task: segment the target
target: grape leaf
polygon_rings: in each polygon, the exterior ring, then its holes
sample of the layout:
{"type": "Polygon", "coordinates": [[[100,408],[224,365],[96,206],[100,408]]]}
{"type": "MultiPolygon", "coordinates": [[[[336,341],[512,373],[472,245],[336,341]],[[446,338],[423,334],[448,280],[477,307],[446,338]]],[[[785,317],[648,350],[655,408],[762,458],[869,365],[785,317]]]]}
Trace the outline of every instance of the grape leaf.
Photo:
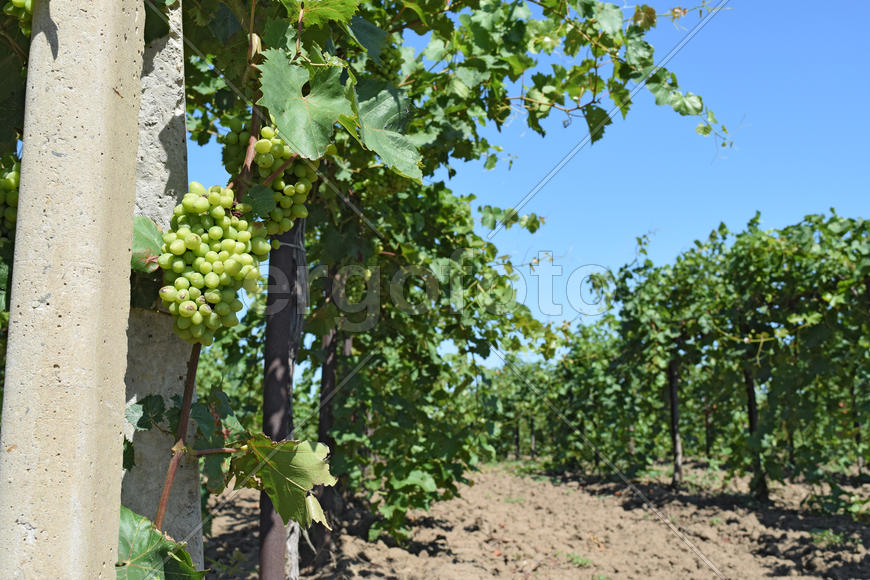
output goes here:
{"type": "Polygon", "coordinates": [[[386,45],[388,34],[364,18],[358,16],[354,16],[351,21],[348,29],[355,40],[367,51],[368,55],[376,62],[380,62],[380,55],[386,45]]]}
{"type": "Polygon", "coordinates": [[[621,31],[623,20],[623,13],[620,7],[615,4],[596,2],[593,13],[595,19],[599,24],[604,33],[609,34],[615,34],[621,31]]]}
{"type": "Polygon", "coordinates": [[[271,20],[267,22],[264,33],[262,38],[264,45],[268,48],[284,49],[289,55],[291,59],[295,57],[296,29],[287,19],[280,19],[278,20],[271,20]]]}
{"type": "MultiPolygon", "coordinates": [[[[360,3],[355,0],[309,0],[305,3],[302,21],[305,27],[316,27],[332,21],[347,24],[355,13],[360,3]]],[[[298,18],[300,3],[296,0],[280,0],[286,8],[291,21],[296,22],[298,18]]]]}
{"type": "Polygon", "coordinates": [[[170,580],[198,580],[204,578],[206,571],[197,571],[189,554],[184,548],[184,544],[173,542],[156,529],[149,520],[121,505],[118,554],[119,561],[116,565],[116,577],[120,580],[150,580],[156,578],[170,580]]]}
{"type": "Polygon", "coordinates": [[[344,87],[340,81],[341,69],[329,67],[312,74],[308,68],[291,63],[283,50],[270,49],[263,52],[264,62],[259,66],[262,72],[261,81],[263,95],[258,103],[268,108],[276,123],[279,133],[295,153],[309,159],[318,159],[324,155],[332,137],[334,126],[341,116],[354,116],[345,94],[344,87]],[[302,90],[307,84],[310,90],[305,95],[302,90]]]}
{"type": "Polygon", "coordinates": [[[122,467],[125,470],[129,470],[135,467],[135,450],[132,442],[129,441],[125,438],[123,442],[123,446],[122,467]]]}
{"type": "Polygon", "coordinates": [[[251,205],[254,217],[259,218],[264,218],[268,216],[271,211],[275,208],[276,204],[274,197],[274,191],[269,187],[261,185],[256,185],[249,189],[241,201],[251,205]]]}
{"type": "Polygon", "coordinates": [[[376,153],[392,170],[419,183],[422,179],[422,172],[420,168],[421,155],[408,138],[398,131],[401,127],[404,118],[405,108],[404,100],[398,90],[381,83],[367,82],[360,85],[357,92],[360,132],[360,139],[365,146],[376,153]]]}
{"type": "Polygon", "coordinates": [[[161,234],[155,223],[149,218],[142,216],[135,216],[134,221],[131,263],[131,268],[135,271],[150,273],[158,269],[157,259],[161,253],[161,247],[163,243],[161,234]]]}
{"type": "Polygon", "coordinates": [[[413,470],[405,479],[399,480],[391,478],[390,482],[393,488],[398,489],[411,485],[417,486],[424,491],[433,492],[436,490],[436,484],[431,474],[418,470],[413,470]]]}
{"type": "Polygon", "coordinates": [[[165,411],[165,403],[163,397],[158,394],[151,394],[136,402],[129,404],[125,411],[125,415],[128,422],[137,430],[147,430],[158,424],[163,420],[165,411]]]}
{"type": "Polygon", "coordinates": [[[613,122],[605,110],[600,107],[594,105],[584,109],[583,113],[587,123],[591,138],[591,142],[594,143],[603,137],[605,127],[613,122]]]}
{"type": "Polygon", "coordinates": [[[285,523],[294,520],[306,528],[314,521],[325,522],[317,500],[309,494],[315,484],[333,485],[338,481],[329,473],[329,464],[325,461],[330,449],[320,442],[314,445],[304,441],[289,441],[273,442],[262,434],[258,434],[236,446],[244,452],[234,456],[230,465],[230,477],[234,476],[244,486],[265,491],[285,523]]]}

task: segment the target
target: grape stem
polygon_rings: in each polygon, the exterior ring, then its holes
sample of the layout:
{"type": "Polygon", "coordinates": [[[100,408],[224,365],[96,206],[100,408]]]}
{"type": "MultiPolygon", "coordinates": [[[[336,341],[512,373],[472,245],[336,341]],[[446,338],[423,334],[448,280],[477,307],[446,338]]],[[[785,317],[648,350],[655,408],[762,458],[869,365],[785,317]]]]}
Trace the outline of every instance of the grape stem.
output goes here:
{"type": "Polygon", "coordinates": [[[165,481],[154,522],[155,528],[161,531],[163,524],[171,490],[181,459],[184,455],[185,447],[184,443],[187,433],[195,385],[196,374],[202,346],[199,342],[193,346],[188,363],[187,374],[185,381],[183,399],[177,431],[176,442],[172,448],[172,457],[168,467],[165,481]]]}
{"type": "Polygon", "coordinates": [[[202,456],[214,454],[230,454],[240,452],[240,450],[235,448],[212,448],[214,449],[191,450],[191,454],[197,457],[202,456]]]}
{"type": "Polygon", "coordinates": [[[280,165],[280,167],[271,174],[264,180],[263,185],[267,186],[271,185],[273,181],[282,175],[285,170],[289,167],[298,156],[297,154],[293,154],[290,158],[280,165]]]}
{"type": "Polygon", "coordinates": [[[252,117],[249,140],[244,163],[238,178],[235,199],[238,203],[241,200],[251,181],[252,171],[252,166],[255,155],[255,145],[259,138],[261,110],[255,103],[252,107],[252,117]]]}

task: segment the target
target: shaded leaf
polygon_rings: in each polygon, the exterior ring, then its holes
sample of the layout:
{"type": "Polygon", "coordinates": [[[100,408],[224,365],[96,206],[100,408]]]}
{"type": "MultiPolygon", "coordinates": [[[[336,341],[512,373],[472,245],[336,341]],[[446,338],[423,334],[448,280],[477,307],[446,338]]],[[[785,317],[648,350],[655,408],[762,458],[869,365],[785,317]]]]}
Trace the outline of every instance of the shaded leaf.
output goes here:
{"type": "MultiPolygon", "coordinates": [[[[25,87],[25,79],[22,73],[22,62],[10,48],[0,59],[0,78],[5,79],[0,88],[0,151],[8,152],[15,151],[18,133],[23,127],[25,87]]],[[[4,42],[0,38],[0,46],[4,46],[4,42]]]]}
{"type": "Polygon", "coordinates": [[[407,137],[400,133],[405,115],[405,107],[401,94],[395,89],[379,83],[364,83],[357,91],[360,128],[360,137],[364,145],[376,153],[394,171],[419,183],[422,179],[422,172],[420,168],[421,155],[407,137]]]}
{"type": "Polygon", "coordinates": [[[266,218],[272,210],[277,206],[274,197],[274,191],[269,187],[261,185],[255,185],[249,189],[241,201],[251,205],[254,217],[259,218],[266,218]]]}
{"type": "Polygon", "coordinates": [[[165,403],[163,397],[158,394],[151,394],[138,401],[128,405],[125,411],[126,420],[137,430],[146,430],[151,429],[153,425],[158,424],[163,420],[165,413],[165,403]]]}
{"type": "Polygon", "coordinates": [[[352,35],[366,50],[369,56],[377,62],[380,62],[380,55],[386,45],[388,37],[387,33],[376,26],[366,19],[359,16],[354,16],[350,22],[349,29],[352,35]]]}

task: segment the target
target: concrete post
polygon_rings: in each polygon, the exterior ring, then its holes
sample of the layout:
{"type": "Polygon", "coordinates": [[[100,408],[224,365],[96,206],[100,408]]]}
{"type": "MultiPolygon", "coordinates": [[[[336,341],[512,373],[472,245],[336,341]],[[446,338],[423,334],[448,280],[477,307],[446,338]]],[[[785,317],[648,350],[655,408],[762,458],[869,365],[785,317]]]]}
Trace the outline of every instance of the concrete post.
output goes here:
{"type": "Polygon", "coordinates": [[[39,0],[35,1],[27,83],[23,157],[13,279],[0,456],[0,569],[4,578],[115,578],[121,484],[122,431],[130,264],[143,15],[141,0],[39,0]]]}
{"type": "MultiPolygon", "coordinates": [[[[169,8],[170,35],[154,40],[146,47],[143,61],[135,213],[149,217],[163,229],[167,229],[175,205],[187,190],[187,153],[185,119],[184,63],[181,1],[169,8]]],[[[127,400],[140,400],[151,393],[163,395],[169,407],[172,394],[181,395],[191,347],[173,334],[170,315],[133,307],[130,312],[126,383],[127,400]]],[[[152,519],[155,515],[175,440],[167,434],[152,430],[132,434],[136,465],[123,476],[122,501],[125,506],[152,519]]],[[[185,541],[195,563],[203,569],[203,550],[198,461],[184,458],[176,475],[163,529],[177,541],[185,541]]]]}

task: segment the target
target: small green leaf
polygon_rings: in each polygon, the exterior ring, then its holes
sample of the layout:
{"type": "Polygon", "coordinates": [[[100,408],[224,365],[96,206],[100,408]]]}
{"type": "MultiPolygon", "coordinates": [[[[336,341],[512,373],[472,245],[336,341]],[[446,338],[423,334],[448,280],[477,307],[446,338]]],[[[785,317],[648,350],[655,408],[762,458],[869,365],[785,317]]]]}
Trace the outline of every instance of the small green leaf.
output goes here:
{"type": "Polygon", "coordinates": [[[417,486],[424,491],[431,493],[437,489],[434,479],[431,474],[418,470],[413,470],[407,477],[401,480],[392,479],[391,484],[394,489],[399,489],[411,485],[417,486]]]}
{"type": "Polygon", "coordinates": [[[138,401],[127,406],[125,413],[127,421],[138,430],[147,430],[158,424],[163,420],[165,413],[165,403],[163,397],[158,394],[151,394],[138,401]]]}
{"type": "Polygon", "coordinates": [[[274,191],[269,187],[261,185],[256,185],[249,189],[241,201],[251,205],[254,217],[259,218],[266,218],[272,210],[277,206],[274,197],[274,191]]]}
{"type": "Polygon", "coordinates": [[[131,268],[135,271],[150,273],[158,269],[157,259],[160,255],[163,242],[161,234],[155,223],[149,218],[142,216],[135,216],[134,220],[131,264],[131,268]]]}
{"type": "Polygon", "coordinates": [[[313,445],[307,442],[293,441],[273,442],[261,433],[234,446],[244,452],[234,456],[230,465],[230,477],[235,476],[240,485],[266,491],[285,524],[292,520],[306,527],[322,515],[307,498],[315,485],[333,485],[338,481],[329,473],[329,464],[325,461],[330,449],[325,445],[320,443],[313,445]]]}
{"type": "Polygon", "coordinates": [[[594,143],[603,137],[604,133],[604,128],[612,122],[611,118],[604,109],[596,105],[583,109],[584,116],[587,122],[592,143],[594,143]]]}
{"type": "Polygon", "coordinates": [[[116,566],[116,576],[118,580],[151,580],[155,579],[180,580],[198,580],[204,578],[206,571],[197,571],[189,554],[182,543],[177,543],[169,539],[156,529],[148,519],[121,506],[118,553],[118,562],[116,566]]]}
{"type": "Polygon", "coordinates": [[[709,136],[712,131],[712,126],[704,122],[700,122],[696,128],[697,133],[703,136],[709,136]]]}
{"type": "Polygon", "coordinates": [[[122,469],[127,470],[132,469],[135,465],[135,451],[133,443],[129,441],[125,437],[123,444],[122,469]]]}

